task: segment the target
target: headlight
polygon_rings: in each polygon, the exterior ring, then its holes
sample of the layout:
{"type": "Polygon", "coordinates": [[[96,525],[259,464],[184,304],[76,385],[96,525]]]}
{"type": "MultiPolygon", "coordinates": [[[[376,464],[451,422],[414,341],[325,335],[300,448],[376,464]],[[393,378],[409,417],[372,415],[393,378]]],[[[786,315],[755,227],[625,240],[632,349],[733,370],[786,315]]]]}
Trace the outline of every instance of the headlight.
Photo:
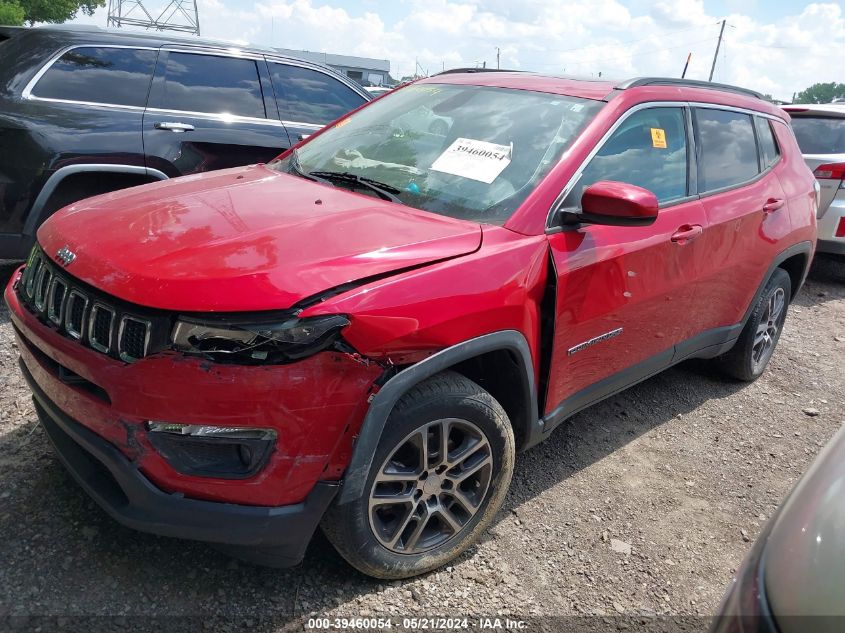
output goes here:
{"type": "Polygon", "coordinates": [[[215,323],[198,321],[188,318],[178,319],[172,333],[172,341],[174,348],[185,353],[202,354],[213,358],[217,361],[254,364],[259,363],[282,363],[300,359],[314,354],[331,346],[338,340],[341,329],[350,324],[349,319],[342,315],[329,315],[304,319],[293,318],[279,323],[266,322],[244,323],[215,323]]]}

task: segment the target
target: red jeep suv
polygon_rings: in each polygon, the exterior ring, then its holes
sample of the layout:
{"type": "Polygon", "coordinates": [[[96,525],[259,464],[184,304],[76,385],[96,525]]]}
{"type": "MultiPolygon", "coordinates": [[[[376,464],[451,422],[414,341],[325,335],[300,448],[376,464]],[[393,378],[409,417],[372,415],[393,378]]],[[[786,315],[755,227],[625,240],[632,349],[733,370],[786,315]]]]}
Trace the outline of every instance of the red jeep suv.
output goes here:
{"type": "Polygon", "coordinates": [[[801,286],[815,247],[817,192],[784,112],[750,91],[716,84],[644,77],[622,83],[577,80],[515,72],[447,72],[396,90],[330,125],[270,163],[191,176],[103,195],[68,206],[43,225],[30,258],[4,291],[21,353],[21,370],[31,386],[41,421],[62,462],[92,497],[117,521],[140,530],[214,543],[236,556],[274,565],[297,564],[318,524],[343,557],[364,574],[399,579],[431,570],[460,555],[492,523],[509,486],[516,452],[535,445],[575,412],[688,358],[707,358],[741,381],[759,377],[773,353],[791,300],[801,286]]]}

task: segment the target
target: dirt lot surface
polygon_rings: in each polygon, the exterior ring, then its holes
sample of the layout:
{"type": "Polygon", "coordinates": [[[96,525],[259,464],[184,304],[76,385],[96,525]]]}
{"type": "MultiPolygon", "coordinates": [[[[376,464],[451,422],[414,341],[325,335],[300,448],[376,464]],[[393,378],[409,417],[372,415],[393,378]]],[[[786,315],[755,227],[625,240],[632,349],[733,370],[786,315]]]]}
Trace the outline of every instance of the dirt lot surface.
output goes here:
{"type": "MultiPolygon", "coordinates": [[[[505,614],[517,616],[583,614],[712,614],[728,581],[770,515],[819,450],[845,420],[845,264],[820,261],[791,309],[780,345],[765,376],[751,386],[715,377],[704,364],[684,364],[576,416],[544,444],[519,456],[511,493],[484,541],[446,569],[409,581],[380,583],[358,575],[339,558],[320,534],[316,537],[302,566],[291,570],[272,570],[235,562],[206,545],[141,534],[119,526],[97,508],[63,470],[37,423],[30,397],[17,369],[17,353],[5,305],[0,315],[0,615],[192,615],[236,617],[270,631],[282,625],[286,616],[335,616],[505,614]]],[[[0,274],[6,280],[12,269],[6,265],[0,274]]]]}

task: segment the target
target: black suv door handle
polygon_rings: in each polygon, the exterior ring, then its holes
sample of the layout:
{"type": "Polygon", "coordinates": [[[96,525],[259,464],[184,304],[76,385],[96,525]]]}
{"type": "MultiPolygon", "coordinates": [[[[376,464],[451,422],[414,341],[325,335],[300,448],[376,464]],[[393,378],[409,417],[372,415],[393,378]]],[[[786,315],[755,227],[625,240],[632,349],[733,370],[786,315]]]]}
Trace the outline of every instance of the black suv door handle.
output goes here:
{"type": "Polygon", "coordinates": [[[182,133],[188,131],[192,131],[195,129],[193,125],[179,122],[155,122],[153,128],[163,130],[168,130],[172,131],[176,133],[182,133]]]}

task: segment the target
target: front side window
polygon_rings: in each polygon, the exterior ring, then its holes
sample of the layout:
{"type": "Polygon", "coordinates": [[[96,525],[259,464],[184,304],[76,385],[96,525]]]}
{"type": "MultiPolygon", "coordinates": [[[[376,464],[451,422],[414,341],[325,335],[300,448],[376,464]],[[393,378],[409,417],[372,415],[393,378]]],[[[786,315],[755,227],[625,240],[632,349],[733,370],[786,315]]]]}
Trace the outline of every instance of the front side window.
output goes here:
{"type": "Polygon", "coordinates": [[[104,104],[145,107],[157,55],[155,50],[101,47],[79,47],[64,53],[42,76],[32,91],[35,97],[104,104]]]}
{"type": "Polygon", "coordinates": [[[364,103],[365,99],[346,85],[324,73],[310,69],[292,65],[277,63],[270,63],[271,75],[278,105],[282,118],[286,120],[323,125],[332,121],[364,103]]]}
{"type": "Polygon", "coordinates": [[[769,120],[762,117],[755,117],[755,123],[762,165],[763,170],[767,169],[776,163],[779,156],[779,152],[769,120]]]}
{"type": "Polygon", "coordinates": [[[563,153],[604,104],[597,101],[532,91],[461,85],[423,83],[396,90],[340,122],[283,159],[271,165],[278,170],[304,174],[311,172],[343,172],[375,180],[391,188],[401,204],[453,217],[497,224],[504,223],[561,157],[563,153]]]}
{"type": "Polygon", "coordinates": [[[733,111],[697,107],[694,111],[699,149],[698,163],[698,188],[700,193],[711,191],[747,182],[760,172],[757,157],[757,151],[751,115],[733,111]]]}
{"type": "Polygon", "coordinates": [[[167,58],[162,109],[218,114],[227,114],[257,118],[265,118],[264,102],[255,60],[200,54],[170,52],[167,58]]]}
{"type": "Polygon", "coordinates": [[[598,181],[613,181],[629,183],[646,189],[654,193],[661,205],[683,198],[687,195],[687,137],[684,110],[676,107],[653,107],[636,112],[625,119],[601,147],[584,169],[574,188],[570,191],[562,206],[566,208],[578,208],[584,189],[598,181]]]}

